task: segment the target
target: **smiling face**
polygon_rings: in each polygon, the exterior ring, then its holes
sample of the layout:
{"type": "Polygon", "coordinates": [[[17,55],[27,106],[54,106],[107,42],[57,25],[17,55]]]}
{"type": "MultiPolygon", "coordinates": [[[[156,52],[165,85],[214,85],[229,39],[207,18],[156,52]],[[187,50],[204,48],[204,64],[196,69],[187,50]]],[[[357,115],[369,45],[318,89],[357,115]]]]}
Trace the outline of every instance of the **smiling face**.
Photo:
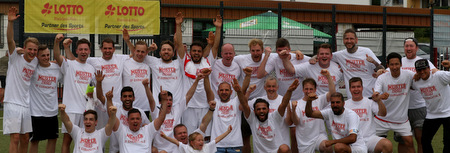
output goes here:
{"type": "Polygon", "coordinates": [[[231,99],[230,98],[232,92],[230,84],[226,83],[222,83],[219,85],[218,94],[219,96],[221,101],[223,102],[227,102],[231,99]]]}
{"type": "Polygon", "coordinates": [[[190,54],[192,60],[195,64],[199,64],[201,61],[201,59],[203,55],[202,47],[200,46],[194,45],[191,47],[190,54]]]}
{"type": "Polygon", "coordinates": [[[174,52],[172,46],[168,44],[163,44],[161,47],[160,55],[162,60],[164,61],[162,62],[171,62],[174,55],[174,52]]]}
{"type": "Polygon", "coordinates": [[[121,99],[123,106],[124,109],[128,111],[129,110],[132,108],[133,103],[135,99],[134,94],[133,96],[133,92],[129,91],[126,91],[122,93],[121,99]]]}
{"type": "Polygon", "coordinates": [[[50,52],[48,48],[43,50],[38,51],[37,56],[39,64],[39,65],[44,66],[44,65],[48,65],[51,63],[49,62],[50,56],[50,52]]]}
{"type": "Polygon", "coordinates": [[[269,107],[266,103],[262,102],[257,102],[255,105],[254,112],[260,122],[263,122],[267,120],[268,118],[269,111],[269,107]]]}
{"type": "Polygon", "coordinates": [[[266,91],[267,95],[270,95],[277,94],[278,87],[277,80],[273,79],[274,80],[266,80],[264,87],[264,88],[266,91]]]}
{"type": "Polygon", "coordinates": [[[320,66],[327,66],[329,65],[332,58],[332,54],[330,49],[328,48],[319,48],[317,56],[318,60],[320,66]]]}
{"type": "Polygon", "coordinates": [[[348,49],[353,49],[356,45],[358,43],[358,39],[354,33],[348,32],[349,33],[345,33],[343,42],[344,42],[345,47],[348,49]]]}
{"type": "Polygon", "coordinates": [[[112,57],[115,51],[114,45],[113,43],[103,42],[101,49],[102,55],[103,53],[102,58],[106,60],[110,60],[112,57]]]}
{"type": "Polygon", "coordinates": [[[30,61],[36,57],[38,49],[38,45],[32,42],[27,42],[24,49],[25,52],[24,57],[27,61],[30,61]]]}
{"type": "Polygon", "coordinates": [[[187,144],[188,143],[188,139],[187,128],[184,126],[177,126],[179,127],[175,127],[174,132],[174,136],[176,139],[184,144],[187,144]]]}
{"type": "Polygon", "coordinates": [[[83,122],[85,127],[85,131],[88,133],[91,133],[95,131],[95,128],[97,124],[97,120],[95,119],[95,115],[93,114],[89,114],[91,113],[84,115],[84,119],[83,122]]]}
{"type": "Polygon", "coordinates": [[[194,150],[202,150],[204,143],[203,137],[202,135],[197,133],[194,138],[194,139],[190,141],[190,144],[194,150]]]}
{"type": "Polygon", "coordinates": [[[427,80],[429,78],[430,74],[430,68],[426,68],[424,69],[416,70],[417,73],[422,80],[427,80]]]}
{"type": "Polygon", "coordinates": [[[311,83],[305,83],[303,86],[303,92],[305,96],[305,99],[307,95],[311,93],[316,93],[316,87],[311,83]]]}
{"type": "Polygon", "coordinates": [[[133,59],[137,62],[143,62],[147,55],[148,55],[147,46],[145,45],[136,45],[134,54],[133,59]]]}
{"type": "Polygon", "coordinates": [[[79,44],[77,47],[76,53],[78,54],[78,58],[81,62],[85,62],[89,56],[90,54],[90,49],[88,44],[82,43],[83,44],[79,44]]]}
{"type": "Polygon", "coordinates": [[[128,115],[128,122],[130,130],[134,132],[138,131],[140,129],[142,121],[141,114],[140,115],[137,111],[136,113],[132,113],[128,115]]]}
{"type": "Polygon", "coordinates": [[[338,97],[331,97],[331,101],[330,99],[331,102],[330,102],[332,110],[335,115],[339,115],[343,113],[344,109],[344,106],[345,102],[340,99],[342,98],[338,97]]]}
{"type": "Polygon", "coordinates": [[[359,100],[363,98],[362,93],[363,89],[362,82],[358,81],[356,82],[351,82],[350,85],[350,91],[352,95],[352,99],[355,99],[359,100]]]}
{"type": "Polygon", "coordinates": [[[412,41],[405,41],[404,47],[404,51],[405,55],[408,59],[414,59],[416,57],[416,53],[418,49],[418,46],[412,41]]]}
{"type": "Polygon", "coordinates": [[[227,67],[231,66],[233,60],[235,55],[234,47],[230,44],[225,44],[226,45],[223,45],[221,54],[222,58],[222,61],[223,65],[227,66],[227,67]]]}
{"type": "Polygon", "coordinates": [[[400,75],[400,70],[402,65],[400,59],[396,58],[391,58],[390,60],[389,58],[388,65],[388,66],[391,72],[392,76],[396,77],[400,75]]]}
{"type": "Polygon", "coordinates": [[[253,44],[250,48],[250,52],[252,59],[254,62],[258,62],[261,61],[262,57],[263,50],[261,46],[258,44],[254,45],[253,44]]]}

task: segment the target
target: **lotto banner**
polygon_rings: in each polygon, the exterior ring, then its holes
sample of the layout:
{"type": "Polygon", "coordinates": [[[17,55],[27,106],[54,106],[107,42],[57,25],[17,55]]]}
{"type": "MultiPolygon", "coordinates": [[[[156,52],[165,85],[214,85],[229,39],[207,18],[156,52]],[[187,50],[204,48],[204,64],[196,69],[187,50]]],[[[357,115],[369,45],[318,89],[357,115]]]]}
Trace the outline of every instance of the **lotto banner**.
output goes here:
{"type": "Polygon", "coordinates": [[[95,33],[100,34],[122,34],[122,29],[126,28],[130,34],[142,34],[159,35],[160,31],[160,5],[159,1],[129,1],[125,2],[117,0],[107,1],[102,0],[100,1],[96,1],[96,16],[95,14],[96,22],[96,28],[95,33]]]}
{"type": "Polygon", "coordinates": [[[122,29],[126,28],[132,34],[159,35],[160,31],[160,5],[159,1],[135,1],[105,0],[25,0],[25,33],[61,33],[84,34],[122,34],[122,29]]]}
{"type": "Polygon", "coordinates": [[[95,29],[94,14],[95,16],[95,9],[94,5],[95,1],[91,0],[25,0],[25,33],[63,33],[86,34],[93,33],[95,29]]]}

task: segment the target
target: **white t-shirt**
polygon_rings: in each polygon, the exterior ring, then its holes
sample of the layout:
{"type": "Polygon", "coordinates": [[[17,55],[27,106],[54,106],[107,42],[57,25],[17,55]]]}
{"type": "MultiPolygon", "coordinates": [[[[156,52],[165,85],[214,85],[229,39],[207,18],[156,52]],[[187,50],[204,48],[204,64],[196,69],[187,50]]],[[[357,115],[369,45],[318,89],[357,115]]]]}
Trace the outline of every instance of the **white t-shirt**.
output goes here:
{"type": "Polygon", "coordinates": [[[29,91],[30,83],[31,78],[33,74],[38,63],[37,58],[34,58],[31,62],[27,62],[22,55],[17,54],[17,50],[15,49],[12,55],[8,52],[9,56],[8,67],[7,73],[6,82],[4,97],[4,102],[13,103],[25,107],[29,107],[30,97],[29,91]]]}
{"type": "Polygon", "coordinates": [[[282,145],[281,140],[285,139],[287,139],[282,137],[278,131],[279,130],[279,126],[284,123],[283,117],[277,112],[279,111],[276,111],[272,113],[269,113],[268,119],[264,122],[260,122],[254,112],[250,112],[250,114],[248,118],[246,118],[250,126],[252,132],[253,138],[253,148],[255,152],[276,153],[280,145],[282,145]]]}
{"type": "MultiPolygon", "coordinates": [[[[297,105],[296,110],[296,114],[299,118],[299,123],[296,127],[296,131],[295,133],[297,140],[299,152],[314,152],[315,150],[315,145],[314,145],[318,138],[322,136],[326,136],[327,134],[325,128],[325,126],[323,120],[312,118],[307,117],[305,113],[305,107],[307,102],[302,99],[299,99],[297,105]]],[[[330,104],[327,100],[326,94],[318,95],[318,99],[314,100],[312,103],[312,109],[315,110],[319,111],[323,109],[330,104]]]]}
{"type": "Polygon", "coordinates": [[[427,114],[426,119],[446,118],[450,116],[450,97],[446,94],[450,94],[450,89],[449,85],[450,81],[450,73],[445,71],[439,71],[433,74],[430,71],[430,77],[426,80],[421,79],[418,81],[413,83],[413,88],[418,90],[424,98],[426,102],[427,108],[427,114]]]}
{"type": "MultiPolygon", "coordinates": [[[[181,116],[186,109],[187,109],[186,102],[184,99],[183,101],[178,104],[174,105],[172,105],[172,109],[170,113],[166,114],[165,120],[161,126],[159,131],[163,131],[165,135],[169,137],[174,138],[173,128],[178,124],[179,124],[181,120],[181,116]]],[[[159,135],[159,134],[155,136],[154,144],[153,145],[160,150],[164,150],[170,153],[171,152],[176,149],[177,149],[177,146],[163,138],[159,135]]],[[[159,113],[159,109],[155,109],[155,113],[156,111],[158,115],[159,113]]]]}
{"type": "MultiPolygon", "coordinates": [[[[420,91],[416,90],[411,90],[410,99],[409,109],[414,109],[426,107],[425,101],[421,95],[420,96],[420,91]]],[[[402,58],[402,69],[405,70],[409,70],[415,73],[416,73],[415,66],[415,62],[420,59],[422,59],[421,57],[417,56],[413,59],[408,59],[405,57],[402,58]]],[[[429,61],[428,61],[430,68],[431,69],[435,69],[435,66],[429,61]]]]}
{"type": "MultiPolygon", "coordinates": [[[[300,82],[302,82],[304,78],[297,77],[293,74],[288,73],[286,69],[285,69],[281,58],[276,54],[277,55],[270,55],[275,57],[269,58],[266,64],[265,71],[268,73],[272,73],[270,72],[275,71],[277,79],[278,79],[278,86],[279,84],[278,93],[280,95],[285,95],[286,92],[289,87],[296,78],[298,78],[300,82]]],[[[301,84],[292,92],[296,94],[292,94],[291,100],[295,100],[300,99],[303,97],[302,86],[301,84]]],[[[291,58],[290,60],[293,65],[296,65],[307,62],[309,61],[310,57],[305,56],[302,60],[297,60],[295,55],[291,53],[291,58]]]]}
{"type": "MultiPolygon", "coordinates": [[[[254,109],[253,106],[256,100],[260,98],[264,99],[265,100],[269,103],[269,113],[272,113],[278,110],[278,108],[282,101],[283,97],[284,96],[278,95],[276,99],[272,100],[270,100],[265,94],[265,96],[252,99],[248,103],[252,113],[253,113],[254,109]]],[[[290,137],[290,132],[289,125],[285,122],[282,123],[284,124],[279,124],[282,126],[279,126],[277,130],[281,136],[281,138],[286,138],[290,137]]],[[[290,145],[290,139],[282,139],[280,140],[281,144],[287,144],[289,147],[290,145]]],[[[286,112],[287,114],[287,108],[283,117],[283,121],[285,121],[286,116],[287,118],[286,112]]]]}
{"type": "Polygon", "coordinates": [[[77,125],[73,124],[73,126],[72,130],[70,134],[72,138],[74,141],[75,146],[74,147],[73,153],[103,153],[103,147],[109,136],[106,135],[105,130],[104,128],[95,131],[91,133],[87,133],[84,128],[79,128],[77,125]]]}
{"type": "Polygon", "coordinates": [[[412,80],[414,73],[410,71],[406,70],[400,70],[400,75],[396,78],[392,78],[391,72],[387,72],[379,76],[376,82],[374,89],[375,92],[379,92],[381,95],[385,92],[389,93],[389,97],[387,100],[383,100],[384,105],[385,103],[387,113],[385,117],[379,116],[375,116],[378,118],[389,122],[400,123],[404,123],[408,120],[408,116],[407,111],[408,113],[409,97],[410,99],[409,93],[412,82],[412,80]]]}
{"type": "MultiPolygon", "coordinates": [[[[136,62],[134,59],[130,58],[130,59],[126,60],[124,64],[123,65],[123,81],[123,86],[129,86],[133,88],[134,94],[135,99],[133,103],[133,107],[142,109],[142,110],[146,111],[150,111],[150,108],[148,99],[146,94],[144,84],[143,86],[142,81],[146,78],[150,80],[150,69],[147,64],[143,63],[136,62]]],[[[120,94],[114,96],[120,96],[120,94]]]]}
{"type": "MultiPolygon", "coordinates": [[[[258,69],[263,59],[262,59],[258,62],[254,62],[250,53],[245,55],[239,55],[235,57],[233,61],[235,61],[239,66],[242,71],[241,74],[244,75],[243,69],[247,67],[251,67],[253,70],[251,75],[250,84],[250,85],[254,84],[256,85],[256,89],[250,94],[249,99],[253,99],[257,97],[261,97],[266,94],[265,90],[264,89],[264,83],[266,79],[267,76],[264,77],[260,79],[257,78],[258,69]]],[[[273,58],[273,56],[270,56],[270,58],[273,58]]],[[[243,80],[240,80],[240,82],[243,82],[243,80]]],[[[244,77],[240,77],[243,79],[244,79],[244,77]]],[[[261,56],[264,57],[264,54],[261,56]]]]}
{"type": "Polygon", "coordinates": [[[95,70],[91,65],[84,63],[80,63],[75,60],[64,60],[61,67],[61,70],[64,76],[63,98],[63,102],[66,106],[66,112],[69,113],[83,114],[85,110],[86,106],[86,98],[85,98],[87,86],[95,76],[94,74],[95,70]]]}
{"type": "Polygon", "coordinates": [[[237,97],[231,99],[227,102],[222,102],[218,99],[215,99],[216,103],[216,109],[213,113],[212,127],[211,136],[211,140],[216,140],[214,139],[228,130],[228,126],[231,125],[233,129],[229,135],[223,139],[218,143],[217,142],[217,147],[238,147],[243,146],[242,136],[241,131],[241,117],[242,111],[238,109],[240,104],[237,97]]]}
{"type": "Polygon", "coordinates": [[[360,122],[360,120],[358,116],[354,111],[347,109],[345,109],[343,113],[340,115],[334,115],[333,111],[330,109],[325,109],[320,111],[325,121],[329,123],[331,127],[331,133],[334,140],[345,138],[351,134],[356,134],[357,136],[357,140],[353,143],[349,145],[352,146],[364,146],[365,148],[365,142],[363,141],[363,137],[360,132],[359,126],[360,122]]]}
{"type": "Polygon", "coordinates": [[[35,72],[31,78],[30,95],[30,105],[31,115],[34,116],[50,117],[58,115],[58,95],[57,88],[58,82],[61,82],[63,77],[58,64],[50,63],[50,67],[42,67],[38,65],[35,70],[35,72]]]}
{"type": "MultiPolygon", "coordinates": [[[[229,83],[231,85],[234,78],[238,79],[239,81],[243,72],[240,68],[238,64],[233,59],[231,66],[229,67],[223,65],[222,59],[219,59],[212,63],[212,71],[210,75],[210,79],[211,87],[215,95],[215,97],[220,97],[217,93],[218,89],[220,83],[225,82],[229,83]]],[[[232,98],[236,97],[236,93],[232,91],[232,94],[230,98],[232,98]]]]}
{"type": "Polygon", "coordinates": [[[376,134],[376,128],[375,130],[376,125],[373,119],[374,119],[374,114],[375,116],[378,112],[378,103],[375,102],[365,97],[362,100],[358,101],[353,101],[352,99],[348,99],[345,103],[345,108],[347,108],[353,110],[359,116],[360,120],[359,131],[360,129],[360,135],[364,137],[364,138],[368,138],[376,134]]]}
{"type": "Polygon", "coordinates": [[[215,153],[217,151],[216,144],[215,140],[212,140],[212,141],[203,145],[202,150],[195,150],[188,144],[184,144],[180,142],[179,143],[179,147],[178,147],[181,152],[186,153],[215,153]]]}
{"type": "Polygon", "coordinates": [[[363,82],[363,96],[368,97],[372,96],[372,88],[374,88],[375,83],[376,79],[371,75],[374,73],[375,65],[371,63],[366,60],[366,54],[374,59],[376,62],[381,63],[374,53],[369,48],[357,46],[359,47],[355,53],[349,53],[346,49],[333,53],[332,61],[337,62],[341,67],[343,71],[344,77],[347,93],[348,98],[351,99],[351,94],[349,90],[349,80],[353,77],[360,77],[363,82]]]}
{"type": "MultiPolygon", "coordinates": [[[[313,78],[316,82],[317,86],[316,90],[316,94],[319,95],[326,94],[329,90],[327,77],[321,74],[320,73],[323,68],[319,66],[318,61],[316,64],[312,65],[308,63],[304,63],[297,65],[294,66],[295,70],[295,76],[303,78],[313,78]]],[[[338,81],[342,78],[343,75],[338,64],[335,63],[330,61],[330,65],[327,69],[330,73],[335,85],[335,90],[338,91],[339,89],[338,81]]]]}
{"type": "Polygon", "coordinates": [[[105,95],[114,85],[114,89],[113,93],[115,96],[113,97],[113,101],[120,101],[120,96],[116,96],[116,95],[120,95],[120,91],[122,90],[122,79],[123,65],[125,61],[126,60],[130,58],[130,56],[129,55],[125,55],[113,54],[112,58],[110,60],[106,60],[101,57],[89,57],[86,62],[87,63],[91,65],[96,69],[94,70],[101,70],[105,76],[104,80],[102,82],[103,94],[105,95]]]}
{"type": "Polygon", "coordinates": [[[146,125],[142,127],[136,132],[130,131],[129,127],[125,126],[122,124],[120,124],[118,129],[115,133],[119,142],[120,153],[151,153],[151,146],[154,136],[160,134],[156,130],[154,126],[154,122],[151,123],[146,125]]]}
{"type": "MultiPolygon", "coordinates": [[[[204,88],[204,81],[202,78],[198,83],[197,87],[193,96],[190,100],[188,107],[195,108],[207,108],[209,107],[206,95],[206,92],[204,88]]],[[[184,70],[189,69],[195,69],[198,74],[202,69],[207,68],[211,68],[209,61],[209,56],[213,56],[211,52],[207,58],[202,57],[201,63],[200,64],[196,64],[191,61],[190,60],[188,64],[186,58],[189,58],[186,54],[183,60],[184,66],[184,70]]],[[[195,81],[195,78],[190,78],[189,76],[185,76],[183,77],[184,87],[184,93],[187,93],[190,88],[195,81]]],[[[188,75],[190,74],[184,73],[184,75],[188,75]]]]}
{"type": "Polygon", "coordinates": [[[162,59],[151,56],[147,56],[144,62],[150,67],[152,75],[152,90],[153,96],[155,100],[156,105],[159,105],[159,101],[158,96],[160,92],[160,86],[162,86],[163,90],[170,91],[173,95],[173,103],[174,105],[178,103],[183,99],[185,99],[185,93],[183,88],[183,83],[182,79],[183,75],[183,63],[178,60],[180,58],[179,56],[177,60],[173,60],[169,63],[163,63],[162,59]]]}
{"type": "MultiPolygon", "coordinates": [[[[117,107],[117,111],[116,116],[119,120],[120,124],[126,126],[128,129],[128,111],[124,110],[121,104],[115,103],[113,105],[117,107]]],[[[116,135],[118,133],[114,132],[111,135],[110,142],[110,146],[109,148],[110,152],[114,152],[115,153],[119,151],[119,148],[118,139],[116,135]]],[[[138,109],[140,111],[142,120],[141,126],[142,125],[150,124],[150,122],[146,115],[145,116],[145,112],[138,108],[135,109],[138,109]]]]}

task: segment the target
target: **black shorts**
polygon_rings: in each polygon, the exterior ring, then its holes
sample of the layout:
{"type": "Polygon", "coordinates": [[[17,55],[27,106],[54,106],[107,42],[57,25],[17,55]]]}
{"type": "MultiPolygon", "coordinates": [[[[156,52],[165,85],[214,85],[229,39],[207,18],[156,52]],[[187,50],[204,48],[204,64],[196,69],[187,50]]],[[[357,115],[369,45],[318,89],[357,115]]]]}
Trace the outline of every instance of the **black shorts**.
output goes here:
{"type": "MultiPolygon", "coordinates": [[[[252,132],[250,126],[245,118],[245,116],[242,111],[241,120],[241,132],[243,137],[244,137],[248,136],[247,137],[252,135],[252,132]]],[[[249,112],[252,113],[254,112],[249,112]]]]}
{"type": "Polygon", "coordinates": [[[32,126],[33,132],[30,133],[30,140],[35,141],[37,141],[49,139],[54,139],[58,138],[59,134],[58,120],[57,116],[49,117],[39,117],[31,116],[32,122],[32,126]]]}

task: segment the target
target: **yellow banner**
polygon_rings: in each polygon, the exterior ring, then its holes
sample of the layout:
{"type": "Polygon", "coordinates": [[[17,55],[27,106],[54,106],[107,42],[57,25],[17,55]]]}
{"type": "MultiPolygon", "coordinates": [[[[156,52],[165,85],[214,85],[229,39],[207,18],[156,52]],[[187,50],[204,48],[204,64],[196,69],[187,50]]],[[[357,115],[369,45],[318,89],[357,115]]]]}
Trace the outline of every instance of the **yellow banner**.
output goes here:
{"type": "Polygon", "coordinates": [[[127,28],[130,34],[160,35],[160,5],[159,1],[126,1],[126,2],[118,0],[25,0],[25,33],[61,33],[84,34],[122,34],[122,29],[127,28]]]}
{"type": "Polygon", "coordinates": [[[127,1],[125,4],[123,1],[115,0],[107,1],[100,0],[102,1],[96,1],[96,28],[95,33],[100,34],[122,34],[122,29],[126,28],[130,34],[142,34],[159,35],[160,31],[160,5],[159,1],[127,1]]]}
{"type": "Polygon", "coordinates": [[[95,13],[94,1],[90,0],[79,0],[75,1],[67,0],[25,0],[25,33],[63,33],[86,34],[93,33],[95,29],[94,15],[95,13]]]}

